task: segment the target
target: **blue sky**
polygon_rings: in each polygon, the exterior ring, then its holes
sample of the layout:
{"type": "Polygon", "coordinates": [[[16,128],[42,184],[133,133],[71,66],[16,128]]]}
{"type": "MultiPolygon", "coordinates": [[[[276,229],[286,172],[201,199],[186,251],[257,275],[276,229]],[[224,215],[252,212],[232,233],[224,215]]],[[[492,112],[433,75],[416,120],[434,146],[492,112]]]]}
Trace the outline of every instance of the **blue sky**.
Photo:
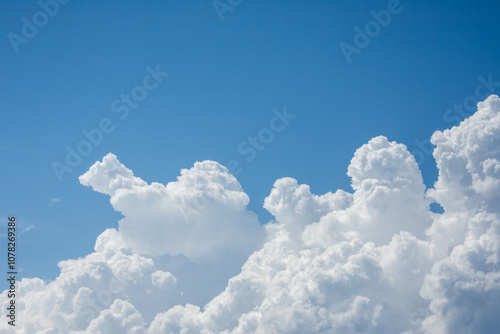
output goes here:
{"type": "MultiPolygon", "coordinates": [[[[3,216],[16,215],[21,229],[29,229],[19,237],[19,265],[24,269],[22,276],[52,279],[58,275],[57,261],[80,257],[92,251],[96,237],[106,228],[115,227],[120,216],[109,204],[108,197],[81,185],[77,178],[110,151],[145,181],[166,183],[175,180],[182,168],[190,168],[195,162],[209,159],[225,164],[232,159],[240,162],[243,170],[236,176],[251,200],[249,207],[264,224],[273,217],[261,206],[277,178],[289,176],[309,185],[313,193],[321,194],[338,189],[351,190],[346,171],[356,149],[378,134],[407,145],[410,151],[420,149],[415,141],[426,141],[435,130],[458,125],[442,119],[446,110],[474,95],[480,76],[500,82],[498,1],[413,1],[401,0],[401,10],[348,63],[339,46],[343,42],[354,45],[355,27],[363,29],[373,18],[370,12],[386,9],[389,1],[272,1],[243,1],[220,19],[211,1],[74,1],[61,5],[57,13],[26,43],[20,44],[16,53],[8,37],[9,32],[22,36],[23,16],[31,20],[42,8],[34,1],[3,1],[0,16],[1,83],[0,98],[1,113],[0,152],[2,156],[0,212],[3,216]],[[81,131],[95,129],[103,118],[111,119],[115,128],[60,182],[51,166],[54,161],[64,163],[66,145],[74,148],[84,137],[81,131]],[[122,121],[110,104],[142,83],[148,67],[157,67],[170,74],[122,121]],[[238,151],[238,145],[268,126],[275,109],[297,115],[250,163],[238,151]]],[[[437,176],[434,159],[425,154],[421,167],[426,185],[431,187],[437,176]]]]}

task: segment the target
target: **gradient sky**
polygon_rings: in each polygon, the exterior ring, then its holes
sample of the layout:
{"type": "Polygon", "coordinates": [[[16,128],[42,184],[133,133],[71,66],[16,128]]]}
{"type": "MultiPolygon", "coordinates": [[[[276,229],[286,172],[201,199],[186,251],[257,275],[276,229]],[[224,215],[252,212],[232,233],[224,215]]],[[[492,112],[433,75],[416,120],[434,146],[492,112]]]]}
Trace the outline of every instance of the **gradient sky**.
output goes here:
{"type": "MultiPolygon", "coordinates": [[[[2,157],[0,211],[1,216],[16,215],[22,232],[18,239],[18,264],[24,269],[20,277],[39,277],[50,280],[58,275],[57,261],[80,257],[91,252],[96,238],[105,228],[116,227],[120,215],[111,208],[107,197],[81,185],[77,178],[110,151],[145,181],[166,183],[175,180],[182,168],[191,168],[195,161],[214,160],[226,165],[231,160],[239,161],[243,170],[236,176],[251,200],[249,208],[258,214],[261,224],[273,218],[262,206],[276,179],[289,176],[309,185],[313,193],[321,194],[338,189],[351,190],[346,171],[355,150],[374,136],[382,135],[408,146],[410,151],[420,150],[417,142],[426,141],[436,129],[444,129],[459,124],[443,118],[448,109],[474,95],[480,76],[500,82],[499,5],[497,1],[401,1],[401,10],[348,63],[339,46],[343,42],[354,45],[355,27],[363,29],[373,18],[370,12],[386,9],[389,1],[243,1],[220,19],[211,1],[71,1],[60,7],[57,13],[16,51],[9,39],[9,32],[22,37],[23,16],[30,21],[41,8],[36,1],[3,1],[0,14],[1,50],[0,108],[1,112],[0,153],[2,157]],[[60,183],[52,167],[54,161],[64,163],[67,145],[73,148],[84,138],[82,131],[97,128],[103,118],[111,119],[115,127],[60,183]],[[142,83],[148,67],[157,67],[170,74],[122,121],[112,110],[112,102],[142,83]],[[274,109],[282,110],[284,106],[295,118],[250,162],[237,151],[240,144],[269,125],[274,109]]],[[[437,176],[434,158],[424,153],[421,168],[426,185],[431,187],[437,176]]]]}

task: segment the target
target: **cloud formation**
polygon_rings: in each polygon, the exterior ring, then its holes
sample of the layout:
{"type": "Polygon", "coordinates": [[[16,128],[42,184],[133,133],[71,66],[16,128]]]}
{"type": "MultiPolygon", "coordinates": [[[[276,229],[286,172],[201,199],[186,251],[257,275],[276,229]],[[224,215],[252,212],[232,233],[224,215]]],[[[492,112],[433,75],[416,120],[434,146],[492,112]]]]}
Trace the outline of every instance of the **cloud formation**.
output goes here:
{"type": "MultiPolygon", "coordinates": [[[[37,278],[23,279],[19,284],[20,333],[406,333],[489,333],[500,326],[500,100],[494,94],[478,105],[478,111],[458,126],[431,136],[439,175],[434,188],[426,190],[417,163],[406,147],[381,136],[372,139],[356,151],[347,171],[352,181],[353,193],[340,190],[319,196],[311,193],[310,188],[291,178],[278,179],[263,205],[277,220],[261,226],[255,214],[247,210],[249,199],[237,181],[224,167],[213,161],[198,162],[190,170],[183,170],[177,181],[164,185],[157,183],[146,184],[110,154],[79,178],[81,183],[109,196],[113,208],[122,213],[118,228],[105,230],[96,240],[95,251],[84,258],[59,262],[61,273],[53,282],[45,282],[37,278]],[[432,213],[428,207],[434,201],[443,206],[444,214],[432,213]]],[[[0,331],[8,333],[4,315],[0,323],[0,331]]],[[[4,291],[1,302],[4,309],[7,299],[4,291]]]]}
{"type": "Polygon", "coordinates": [[[249,199],[234,176],[230,175],[225,167],[213,161],[198,162],[189,170],[183,169],[177,181],[164,185],[155,182],[148,184],[141,179],[134,176],[132,172],[119,162],[115,155],[109,154],[100,162],[96,162],[88,171],[79,178],[82,185],[91,186],[95,191],[109,195],[113,208],[125,217],[119,221],[119,231],[126,244],[135,252],[152,255],[171,254],[171,255],[182,254],[192,260],[218,256],[231,252],[235,253],[246,252],[254,247],[264,235],[256,215],[246,209],[249,199]]]}

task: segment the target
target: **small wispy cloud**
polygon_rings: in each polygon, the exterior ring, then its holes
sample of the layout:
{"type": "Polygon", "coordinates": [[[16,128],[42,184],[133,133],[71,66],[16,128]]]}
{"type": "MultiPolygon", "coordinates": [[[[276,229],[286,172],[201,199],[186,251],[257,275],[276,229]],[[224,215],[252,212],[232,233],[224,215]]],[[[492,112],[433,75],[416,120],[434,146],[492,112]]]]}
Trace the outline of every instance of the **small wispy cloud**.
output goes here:
{"type": "Polygon", "coordinates": [[[21,234],[27,232],[31,230],[36,226],[33,225],[31,225],[27,227],[25,229],[21,230],[20,234],[21,232],[21,234]]]}
{"type": "Polygon", "coordinates": [[[51,206],[53,206],[60,201],[60,198],[51,198],[50,201],[49,206],[53,207],[51,206]]]}

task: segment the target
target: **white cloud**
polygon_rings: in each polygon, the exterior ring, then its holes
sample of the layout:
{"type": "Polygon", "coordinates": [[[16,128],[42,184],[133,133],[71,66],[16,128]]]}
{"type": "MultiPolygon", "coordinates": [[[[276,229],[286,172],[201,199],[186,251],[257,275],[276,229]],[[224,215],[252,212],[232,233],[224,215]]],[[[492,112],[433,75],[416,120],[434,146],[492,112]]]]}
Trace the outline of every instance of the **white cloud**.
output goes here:
{"type": "Polygon", "coordinates": [[[31,230],[36,227],[32,224],[33,225],[30,225],[22,230],[21,231],[19,234],[22,234],[31,230]]]}
{"type": "Polygon", "coordinates": [[[198,162],[189,170],[183,169],[177,181],[164,185],[157,183],[148,184],[139,178],[134,176],[132,172],[120,163],[115,155],[109,153],[102,161],[93,165],[88,172],[80,177],[81,183],[91,187],[96,191],[109,195],[114,208],[125,216],[119,223],[119,232],[125,243],[131,246],[134,251],[144,254],[156,255],[167,254],[173,255],[182,254],[193,260],[218,257],[230,252],[234,254],[244,254],[246,258],[263,236],[263,231],[255,214],[246,209],[249,199],[235,178],[229,174],[226,168],[215,162],[210,161],[198,162]]]}
{"type": "MultiPolygon", "coordinates": [[[[276,222],[260,226],[255,215],[246,208],[249,200],[236,179],[221,165],[210,161],[196,163],[191,169],[182,171],[178,180],[165,186],[158,183],[146,184],[110,154],[79,178],[81,183],[109,196],[112,206],[124,216],[117,229],[106,230],[97,239],[94,253],[80,259],[60,262],[61,274],[52,282],[24,278],[19,285],[20,333],[33,333],[223,333],[471,333],[492,332],[500,326],[500,142],[500,99],[492,96],[480,104],[476,113],[453,129],[435,133],[432,138],[439,174],[435,187],[426,192],[418,166],[404,145],[389,141],[383,136],[374,138],[357,150],[348,169],[354,192],[337,191],[320,196],[311,193],[309,187],[289,178],[278,179],[263,206],[276,217],[276,222]],[[432,213],[428,208],[432,200],[438,202],[445,210],[443,214],[432,213]]],[[[6,319],[2,316],[0,330],[6,330],[6,319]]],[[[1,302],[3,309],[7,299],[4,291],[1,302]]]]}
{"type": "Polygon", "coordinates": [[[49,206],[53,207],[51,206],[53,206],[60,201],[60,198],[51,198],[50,201],[49,206]]]}

